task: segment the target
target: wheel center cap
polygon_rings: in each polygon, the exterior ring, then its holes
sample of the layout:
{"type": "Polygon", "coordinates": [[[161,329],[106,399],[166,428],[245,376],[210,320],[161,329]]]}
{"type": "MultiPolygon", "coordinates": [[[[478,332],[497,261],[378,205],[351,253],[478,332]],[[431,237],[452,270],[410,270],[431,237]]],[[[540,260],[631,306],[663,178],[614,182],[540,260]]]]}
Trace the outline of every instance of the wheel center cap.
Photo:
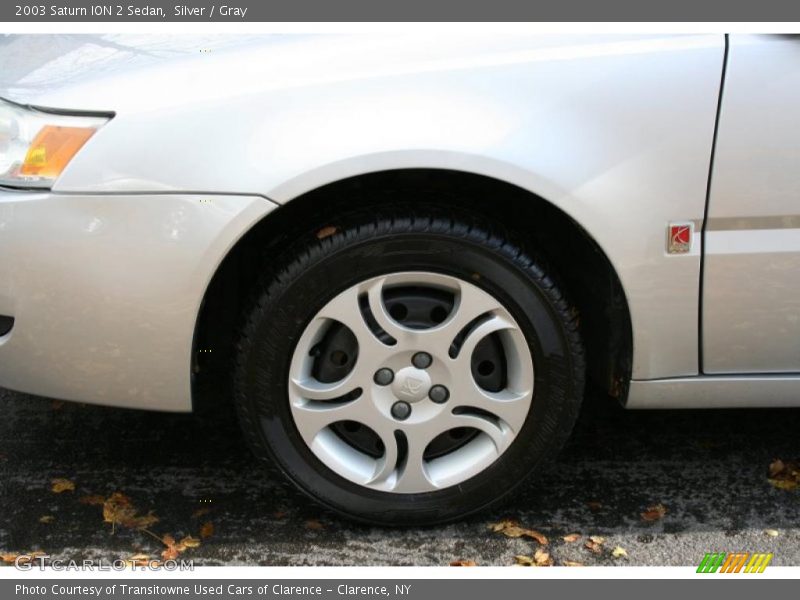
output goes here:
{"type": "Polygon", "coordinates": [[[431,380],[429,375],[426,371],[412,367],[407,367],[397,372],[392,387],[393,393],[398,399],[413,403],[423,399],[426,397],[431,386],[431,380]]]}

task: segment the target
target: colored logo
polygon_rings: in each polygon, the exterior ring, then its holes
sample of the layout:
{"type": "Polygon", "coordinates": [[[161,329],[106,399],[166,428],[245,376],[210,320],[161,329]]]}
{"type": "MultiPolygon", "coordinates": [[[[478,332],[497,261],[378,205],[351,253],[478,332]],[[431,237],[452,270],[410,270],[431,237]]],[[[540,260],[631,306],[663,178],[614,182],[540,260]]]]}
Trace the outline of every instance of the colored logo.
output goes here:
{"type": "Polygon", "coordinates": [[[668,229],[667,250],[669,254],[683,254],[691,252],[691,247],[693,228],[693,223],[688,222],[684,223],[670,223],[668,229]]]}
{"type": "Polygon", "coordinates": [[[698,573],[763,573],[773,557],[773,553],[753,553],[742,552],[738,553],[706,553],[696,571],[698,573]]]}

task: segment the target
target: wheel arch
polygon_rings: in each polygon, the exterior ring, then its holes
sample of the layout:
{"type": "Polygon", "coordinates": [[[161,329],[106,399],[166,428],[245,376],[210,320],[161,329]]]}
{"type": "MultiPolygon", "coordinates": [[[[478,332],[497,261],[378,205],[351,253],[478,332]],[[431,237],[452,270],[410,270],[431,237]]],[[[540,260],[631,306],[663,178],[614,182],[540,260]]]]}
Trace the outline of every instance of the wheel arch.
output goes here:
{"type": "MultiPolygon", "coordinates": [[[[453,169],[402,168],[377,171],[339,179],[283,200],[283,205],[266,216],[245,233],[220,263],[204,295],[195,328],[192,371],[200,378],[226,376],[239,318],[256,281],[272,255],[299,235],[324,235],[336,227],[337,215],[345,208],[390,203],[402,198],[404,202],[421,202],[435,198],[439,204],[476,210],[511,230],[536,254],[552,266],[556,277],[579,312],[586,351],[588,381],[624,402],[632,370],[633,340],[630,309],[621,280],[609,258],[592,236],[576,221],[553,203],[522,187],[487,175],[453,169]]],[[[193,402],[198,409],[197,380],[193,376],[193,402]]]]}

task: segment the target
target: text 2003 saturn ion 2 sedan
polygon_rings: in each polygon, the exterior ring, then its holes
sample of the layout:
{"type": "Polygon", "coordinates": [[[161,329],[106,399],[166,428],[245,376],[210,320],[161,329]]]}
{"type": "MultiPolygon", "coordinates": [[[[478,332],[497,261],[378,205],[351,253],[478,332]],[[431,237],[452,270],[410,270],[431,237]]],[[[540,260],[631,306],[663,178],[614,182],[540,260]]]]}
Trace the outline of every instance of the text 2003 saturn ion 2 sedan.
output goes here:
{"type": "Polygon", "coordinates": [[[781,406],[800,404],[800,40],[790,36],[461,36],[453,35],[211,37],[207,38],[6,36],[0,42],[0,385],[30,393],[108,405],[170,411],[191,411],[193,381],[217,361],[231,391],[245,436],[257,455],[271,461],[301,490],[336,511],[371,523],[437,523],[479,510],[504,496],[559,449],[573,426],[589,380],[631,408],[781,406]]]}

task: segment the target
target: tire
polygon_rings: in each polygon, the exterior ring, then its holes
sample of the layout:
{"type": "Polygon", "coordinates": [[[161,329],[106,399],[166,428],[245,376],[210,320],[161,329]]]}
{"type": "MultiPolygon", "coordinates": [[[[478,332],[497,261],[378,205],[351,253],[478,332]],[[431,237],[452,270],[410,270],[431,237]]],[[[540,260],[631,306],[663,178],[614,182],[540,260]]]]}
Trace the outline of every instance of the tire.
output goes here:
{"type": "Polygon", "coordinates": [[[451,521],[485,509],[507,495],[542,464],[552,460],[572,431],[583,397],[585,368],[577,315],[540,262],[507,232],[470,212],[419,215],[418,209],[398,208],[342,215],[334,233],[325,237],[309,232],[272,260],[245,314],[236,349],[234,398],[242,429],[254,454],[273,463],[299,490],[335,512],[361,522],[385,525],[427,525],[451,521]],[[472,312],[481,313],[453,339],[445,357],[445,341],[472,312]],[[454,388],[445,402],[431,387],[440,379],[454,388]],[[393,366],[391,384],[374,371],[381,364],[393,366]],[[426,365],[414,352],[429,352],[433,364],[426,365]],[[501,372],[485,375],[487,361],[501,372]],[[362,321],[350,301],[359,298],[362,321]],[[316,433],[320,419],[334,423],[316,433]],[[412,313],[424,316],[398,327],[412,313]],[[466,354],[451,355],[460,342],[466,354]],[[368,304],[373,291],[382,304],[368,304]],[[492,360],[476,363],[478,352],[492,360]],[[491,404],[497,399],[510,399],[507,405],[491,404]],[[404,304],[407,315],[395,307],[404,304]]]}

